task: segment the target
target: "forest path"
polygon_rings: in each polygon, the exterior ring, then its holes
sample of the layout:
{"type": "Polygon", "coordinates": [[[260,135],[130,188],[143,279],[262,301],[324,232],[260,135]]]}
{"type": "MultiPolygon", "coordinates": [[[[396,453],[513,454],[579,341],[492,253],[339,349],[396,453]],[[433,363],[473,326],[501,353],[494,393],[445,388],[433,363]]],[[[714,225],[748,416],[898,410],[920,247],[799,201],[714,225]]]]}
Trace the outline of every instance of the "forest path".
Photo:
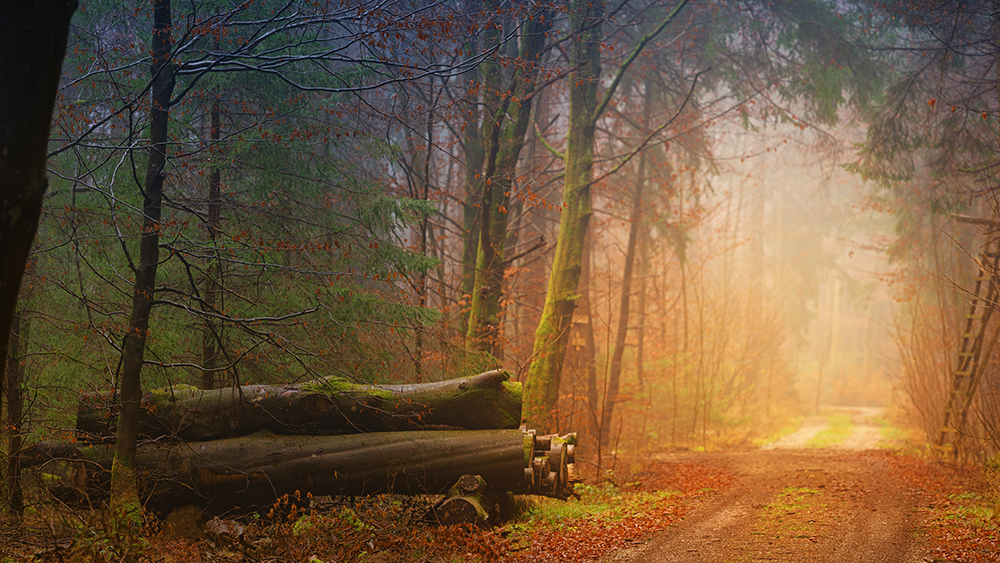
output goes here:
{"type": "Polygon", "coordinates": [[[835,441],[825,446],[829,448],[858,451],[862,451],[876,448],[881,440],[881,427],[878,421],[884,414],[884,409],[879,407],[856,407],[826,406],[821,408],[822,416],[815,416],[805,419],[798,430],[762,447],[763,450],[784,449],[799,449],[805,447],[822,432],[830,428],[830,415],[840,415],[844,417],[849,417],[853,428],[848,436],[841,441],[835,441]]]}
{"type": "MultiPolygon", "coordinates": [[[[645,543],[607,555],[602,561],[735,563],[767,561],[808,562],[907,563],[924,561],[922,547],[913,534],[921,521],[914,502],[903,485],[891,477],[881,456],[855,451],[875,446],[880,432],[873,422],[866,422],[880,413],[864,410],[852,414],[855,425],[847,438],[827,449],[795,449],[791,439],[778,446],[759,450],[704,453],[684,452],[662,456],[664,461],[710,465],[736,476],[735,484],[722,493],[700,498],[683,521],[645,543]]],[[[803,445],[824,429],[821,424],[805,425],[796,442],[803,445]]]]}

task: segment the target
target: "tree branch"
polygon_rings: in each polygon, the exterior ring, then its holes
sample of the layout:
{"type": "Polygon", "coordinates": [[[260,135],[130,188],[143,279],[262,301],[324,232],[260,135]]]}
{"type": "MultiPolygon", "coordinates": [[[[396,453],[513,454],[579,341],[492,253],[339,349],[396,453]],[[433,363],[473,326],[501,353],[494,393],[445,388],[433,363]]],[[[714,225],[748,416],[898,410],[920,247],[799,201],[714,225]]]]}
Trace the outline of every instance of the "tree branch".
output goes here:
{"type": "Polygon", "coordinates": [[[612,82],[602,97],[601,101],[591,117],[591,123],[596,123],[609,103],[621,80],[625,72],[645,46],[655,38],[666,26],[670,24],[683,7],[687,4],[688,0],[681,0],[662,22],[651,32],[642,38],[627,59],[619,66],[618,71],[612,82]]]}

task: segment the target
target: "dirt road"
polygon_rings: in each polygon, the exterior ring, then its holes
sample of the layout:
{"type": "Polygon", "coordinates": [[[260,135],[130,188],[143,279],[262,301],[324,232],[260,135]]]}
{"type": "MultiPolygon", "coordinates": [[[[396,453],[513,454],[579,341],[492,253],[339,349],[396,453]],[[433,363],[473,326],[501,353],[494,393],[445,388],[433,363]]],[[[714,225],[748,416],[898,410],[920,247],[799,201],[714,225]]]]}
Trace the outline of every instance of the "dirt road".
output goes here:
{"type": "Polygon", "coordinates": [[[825,449],[804,449],[800,448],[823,429],[823,424],[806,422],[800,432],[761,450],[699,454],[685,453],[669,455],[669,461],[683,462],[692,460],[721,469],[737,477],[734,485],[718,495],[704,497],[680,524],[662,533],[646,543],[608,555],[603,561],[653,562],[708,562],[713,563],[775,561],[800,562],[871,562],[904,563],[924,561],[923,550],[913,534],[920,517],[903,484],[896,482],[882,466],[884,457],[858,452],[875,446],[880,434],[871,419],[877,412],[854,409],[854,429],[844,440],[825,449]]]}

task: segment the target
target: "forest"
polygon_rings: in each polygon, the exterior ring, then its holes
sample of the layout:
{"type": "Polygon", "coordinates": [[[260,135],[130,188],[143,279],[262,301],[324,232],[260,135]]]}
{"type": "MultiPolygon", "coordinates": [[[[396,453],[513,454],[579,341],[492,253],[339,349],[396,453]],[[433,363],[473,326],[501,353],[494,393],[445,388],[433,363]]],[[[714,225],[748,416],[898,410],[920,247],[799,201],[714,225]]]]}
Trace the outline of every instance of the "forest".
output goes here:
{"type": "Polygon", "coordinates": [[[0,561],[451,561],[736,560],[748,551],[803,561],[847,561],[891,542],[886,561],[1000,561],[1000,315],[1000,99],[1000,2],[980,0],[188,0],[26,0],[0,14],[0,219],[0,353],[0,561]],[[717,534],[683,557],[684,538],[717,534]],[[898,511],[892,525],[867,522],[875,511],[898,511]]]}

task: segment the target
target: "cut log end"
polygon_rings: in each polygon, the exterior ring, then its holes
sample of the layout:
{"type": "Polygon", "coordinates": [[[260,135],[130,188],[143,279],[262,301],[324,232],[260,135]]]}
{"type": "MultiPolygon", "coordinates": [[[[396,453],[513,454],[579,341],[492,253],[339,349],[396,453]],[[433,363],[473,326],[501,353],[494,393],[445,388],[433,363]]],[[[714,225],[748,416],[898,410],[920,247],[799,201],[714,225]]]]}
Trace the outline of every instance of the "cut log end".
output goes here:
{"type": "Polygon", "coordinates": [[[477,500],[471,497],[453,497],[443,501],[435,511],[435,519],[442,525],[451,525],[468,524],[485,525],[489,520],[489,515],[477,500]]]}
{"type": "Polygon", "coordinates": [[[457,483],[448,490],[446,497],[432,509],[432,516],[434,520],[443,525],[472,524],[485,527],[498,518],[497,504],[490,496],[495,493],[489,489],[485,480],[479,475],[465,474],[458,479],[457,483]]]}

